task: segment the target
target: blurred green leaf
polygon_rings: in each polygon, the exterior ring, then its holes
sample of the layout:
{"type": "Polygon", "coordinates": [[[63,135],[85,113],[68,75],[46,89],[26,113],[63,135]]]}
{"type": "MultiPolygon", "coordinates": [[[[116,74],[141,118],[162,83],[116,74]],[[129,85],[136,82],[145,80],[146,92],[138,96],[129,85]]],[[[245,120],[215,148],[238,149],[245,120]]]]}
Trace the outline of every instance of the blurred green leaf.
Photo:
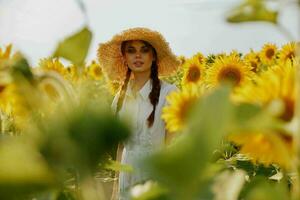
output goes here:
{"type": "Polygon", "coordinates": [[[13,76],[15,76],[15,79],[18,80],[20,76],[24,77],[25,78],[29,81],[32,81],[33,79],[33,75],[31,71],[31,67],[30,67],[28,62],[24,56],[22,54],[18,53],[14,57],[11,69],[12,71],[13,76]]]}
{"type": "Polygon", "coordinates": [[[34,192],[39,192],[54,186],[55,182],[53,178],[54,178],[52,173],[49,169],[46,162],[41,156],[36,148],[30,142],[23,140],[19,138],[7,138],[5,139],[1,139],[0,144],[0,199],[10,200],[11,199],[19,199],[34,192]]]}
{"type": "Polygon", "coordinates": [[[120,164],[122,163],[112,160],[108,161],[104,166],[104,170],[105,169],[116,171],[121,171],[132,172],[133,170],[132,166],[130,165],[120,164]]]}
{"type": "Polygon", "coordinates": [[[285,181],[281,181],[280,183],[270,181],[266,178],[265,177],[257,176],[243,188],[243,190],[240,195],[241,200],[242,199],[249,200],[288,200],[290,199],[286,182],[285,181]]]}
{"type": "Polygon", "coordinates": [[[244,2],[240,5],[236,7],[231,10],[228,17],[227,16],[227,21],[231,23],[249,22],[254,21],[264,21],[276,24],[277,22],[278,12],[276,11],[271,10],[266,7],[265,2],[264,0],[244,0],[244,2]]]}
{"type": "Polygon", "coordinates": [[[265,130],[269,130],[282,129],[284,124],[279,120],[270,114],[266,109],[262,109],[262,108],[256,105],[250,104],[240,104],[235,107],[234,114],[234,120],[232,124],[231,123],[230,133],[240,133],[252,131],[259,131],[261,132],[265,130]]]}
{"type": "Polygon", "coordinates": [[[261,107],[260,107],[256,105],[243,103],[243,104],[238,105],[235,112],[235,118],[239,121],[237,122],[242,122],[242,123],[256,116],[261,111],[261,107]]]}
{"type": "Polygon", "coordinates": [[[233,111],[233,106],[229,100],[229,87],[223,87],[215,92],[211,95],[203,99],[196,105],[191,114],[187,131],[173,144],[161,152],[156,154],[146,162],[145,166],[151,169],[154,178],[170,188],[175,199],[192,199],[193,197],[199,190],[200,185],[205,182],[204,170],[210,162],[215,148],[220,144],[222,136],[225,134],[232,119],[233,111]]]}
{"type": "Polygon", "coordinates": [[[97,168],[99,161],[102,161],[105,155],[120,142],[124,141],[129,135],[129,128],[111,113],[104,111],[97,111],[97,109],[91,110],[91,108],[79,108],[63,117],[58,117],[52,121],[47,121],[45,125],[45,138],[41,148],[42,153],[53,168],[63,171],[68,168],[76,168],[83,174],[97,168]]]}
{"type": "Polygon", "coordinates": [[[63,41],[59,43],[53,55],[53,57],[62,57],[69,60],[75,64],[75,65],[82,66],[83,64],[89,49],[92,37],[92,34],[90,30],[86,27],[83,28],[83,29],[67,38],[63,41]]]}
{"type": "Polygon", "coordinates": [[[61,192],[56,196],[58,197],[54,200],[76,200],[76,199],[71,193],[67,192],[61,192]]]}

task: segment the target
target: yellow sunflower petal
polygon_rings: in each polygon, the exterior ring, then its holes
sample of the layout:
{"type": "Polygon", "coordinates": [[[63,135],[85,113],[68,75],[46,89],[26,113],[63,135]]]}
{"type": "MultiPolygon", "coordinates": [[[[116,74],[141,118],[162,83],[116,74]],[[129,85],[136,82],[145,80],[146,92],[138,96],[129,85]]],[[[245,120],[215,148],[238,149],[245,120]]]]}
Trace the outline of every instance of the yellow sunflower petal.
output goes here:
{"type": "Polygon", "coordinates": [[[227,139],[232,142],[240,146],[240,153],[244,154],[248,157],[255,163],[260,163],[268,166],[272,164],[277,164],[286,169],[290,168],[294,158],[295,158],[295,149],[293,145],[293,137],[290,135],[273,132],[268,133],[248,133],[234,134],[230,134],[227,139]]]}
{"type": "Polygon", "coordinates": [[[178,92],[171,92],[166,98],[168,105],[163,108],[162,115],[162,119],[165,120],[166,124],[166,129],[171,132],[176,132],[180,131],[184,128],[187,118],[189,112],[192,106],[201,95],[201,92],[197,86],[193,85],[189,85],[182,88],[182,90],[178,92]]]}
{"type": "Polygon", "coordinates": [[[267,106],[271,105],[274,101],[278,101],[282,103],[283,107],[282,111],[277,114],[279,118],[285,121],[290,121],[293,119],[295,110],[295,98],[296,94],[295,83],[295,68],[293,62],[288,62],[284,65],[276,65],[271,67],[265,71],[259,74],[254,77],[254,81],[244,85],[241,87],[235,90],[235,94],[233,96],[233,100],[239,102],[243,102],[252,103],[263,106],[267,106]]]}

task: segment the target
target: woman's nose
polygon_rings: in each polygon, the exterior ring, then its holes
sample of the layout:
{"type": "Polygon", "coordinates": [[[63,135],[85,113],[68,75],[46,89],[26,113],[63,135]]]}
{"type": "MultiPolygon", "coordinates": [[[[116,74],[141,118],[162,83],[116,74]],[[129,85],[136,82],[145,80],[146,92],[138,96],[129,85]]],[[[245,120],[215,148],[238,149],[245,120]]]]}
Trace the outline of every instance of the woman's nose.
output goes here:
{"type": "Polygon", "coordinates": [[[139,52],[137,52],[135,56],[137,57],[141,57],[141,53],[139,52]]]}

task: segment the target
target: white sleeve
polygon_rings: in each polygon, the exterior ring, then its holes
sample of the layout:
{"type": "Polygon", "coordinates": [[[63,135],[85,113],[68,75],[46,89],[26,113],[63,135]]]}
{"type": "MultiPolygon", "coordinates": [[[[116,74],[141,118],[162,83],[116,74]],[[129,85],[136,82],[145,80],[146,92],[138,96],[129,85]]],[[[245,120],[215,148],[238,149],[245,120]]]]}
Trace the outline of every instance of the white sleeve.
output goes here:
{"type": "Polygon", "coordinates": [[[175,92],[179,92],[180,91],[179,88],[175,87],[177,86],[173,84],[171,84],[167,87],[164,97],[164,103],[163,107],[167,105],[168,105],[168,103],[166,99],[166,98],[170,93],[175,92]]]}

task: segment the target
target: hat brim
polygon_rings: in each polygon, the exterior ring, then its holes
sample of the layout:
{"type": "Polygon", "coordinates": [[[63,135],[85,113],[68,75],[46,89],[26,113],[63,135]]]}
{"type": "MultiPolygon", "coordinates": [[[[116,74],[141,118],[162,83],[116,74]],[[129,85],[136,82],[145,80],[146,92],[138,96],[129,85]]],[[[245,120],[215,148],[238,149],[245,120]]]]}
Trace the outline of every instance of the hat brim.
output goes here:
{"type": "Polygon", "coordinates": [[[146,41],[152,45],[155,49],[157,54],[157,58],[158,72],[159,76],[167,76],[177,71],[180,62],[170,49],[169,44],[159,32],[151,30],[147,28],[131,28],[120,33],[116,35],[109,41],[105,43],[100,44],[98,50],[98,56],[99,62],[102,67],[104,72],[110,80],[123,81],[125,77],[127,70],[127,66],[125,66],[122,58],[121,47],[122,42],[132,40],[141,40],[146,41]]]}

